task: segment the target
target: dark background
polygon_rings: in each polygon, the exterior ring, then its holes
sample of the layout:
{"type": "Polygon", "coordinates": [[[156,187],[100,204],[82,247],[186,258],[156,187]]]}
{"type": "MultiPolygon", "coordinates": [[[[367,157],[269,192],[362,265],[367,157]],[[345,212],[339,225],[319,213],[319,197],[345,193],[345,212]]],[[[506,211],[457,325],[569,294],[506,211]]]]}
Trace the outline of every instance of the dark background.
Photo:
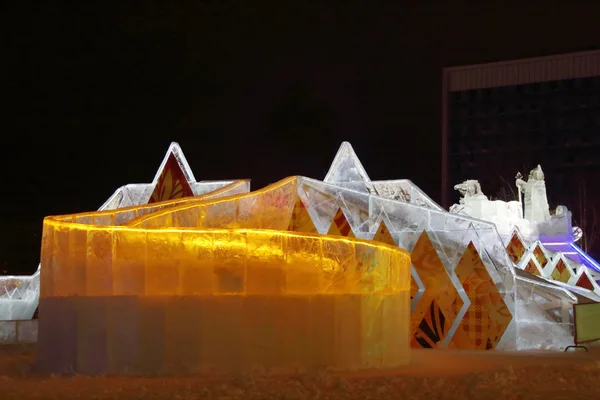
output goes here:
{"type": "Polygon", "coordinates": [[[106,3],[86,2],[1,6],[0,19],[2,32],[1,77],[4,98],[2,148],[0,268],[12,273],[31,273],[37,268],[42,218],[47,215],[95,210],[122,184],[151,181],[171,141],[179,141],[197,179],[251,178],[255,189],[293,174],[323,179],[341,141],[350,140],[372,179],[410,178],[435,200],[440,201],[441,101],[443,67],[587,50],[600,47],[599,7],[583,2],[555,2],[561,7],[535,2],[495,7],[447,1],[415,5],[382,6],[374,3],[323,5],[318,2],[246,2],[246,7],[230,2],[171,2],[145,1],[110,6],[106,3]]]}

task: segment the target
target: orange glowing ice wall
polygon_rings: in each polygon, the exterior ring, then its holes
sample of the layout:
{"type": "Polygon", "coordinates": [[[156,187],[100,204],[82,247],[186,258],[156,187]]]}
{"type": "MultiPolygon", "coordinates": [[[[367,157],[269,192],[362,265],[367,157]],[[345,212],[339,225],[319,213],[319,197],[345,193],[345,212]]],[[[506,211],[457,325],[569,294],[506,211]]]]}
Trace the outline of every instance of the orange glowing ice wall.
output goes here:
{"type": "Polygon", "coordinates": [[[290,223],[297,192],[297,178],[290,178],[260,191],[211,201],[191,200],[165,210],[133,219],[123,225],[95,225],[95,213],[45,218],[43,237],[38,366],[45,372],[110,373],[235,373],[259,367],[272,371],[307,371],[321,366],[344,370],[391,367],[407,364],[409,355],[410,256],[392,245],[344,237],[284,231],[290,223]],[[232,218],[225,210],[237,209],[232,218]]]}

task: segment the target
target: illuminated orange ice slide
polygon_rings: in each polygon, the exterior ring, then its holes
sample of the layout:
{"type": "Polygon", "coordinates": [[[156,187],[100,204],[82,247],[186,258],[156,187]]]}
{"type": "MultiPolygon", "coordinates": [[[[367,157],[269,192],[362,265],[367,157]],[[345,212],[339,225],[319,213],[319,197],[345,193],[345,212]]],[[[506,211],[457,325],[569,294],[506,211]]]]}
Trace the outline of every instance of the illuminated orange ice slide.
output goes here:
{"type": "Polygon", "coordinates": [[[298,187],[301,177],[290,177],[259,191],[216,199],[190,198],[116,210],[45,218],[43,230],[40,314],[39,367],[47,372],[120,373],[240,372],[257,366],[274,371],[307,370],[317,367],[352,369],[391,367],[408,364],[410,297],[410,256],[395,246],[352,238],[291,231],[298,226],[298,187]]]}

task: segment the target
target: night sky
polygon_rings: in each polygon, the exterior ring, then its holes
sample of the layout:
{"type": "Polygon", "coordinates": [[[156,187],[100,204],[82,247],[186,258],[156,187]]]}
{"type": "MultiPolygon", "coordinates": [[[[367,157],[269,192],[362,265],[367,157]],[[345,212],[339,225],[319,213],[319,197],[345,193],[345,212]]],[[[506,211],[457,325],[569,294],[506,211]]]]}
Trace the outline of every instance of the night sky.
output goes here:
{"type": "Polygon", "coordinates": [[[233,6],[231,2],[171,2],[145,1],[111,7],[99,2],[14,8],[4,5],[1,12],[3,113],[2,158],[0,268],[14,274],[32,273],[38,266],[42,218],[47,215],[96,210],[121,184],[151,182],[171,141],[179,142],[198,180],[251,178],[254,189],[294,174],[323,179],[341,141],[350,141],[372,179],[410,178],[435,200],[440,201],[441,99],[443,67],[547,55],[600,48],[599,6],[544,8],[537,5],[496,8],[447,1],[432,5],[383,7],[364,2],[363,7],[311,5],[319,2],[245,2],[245,7],[233,6]]]}

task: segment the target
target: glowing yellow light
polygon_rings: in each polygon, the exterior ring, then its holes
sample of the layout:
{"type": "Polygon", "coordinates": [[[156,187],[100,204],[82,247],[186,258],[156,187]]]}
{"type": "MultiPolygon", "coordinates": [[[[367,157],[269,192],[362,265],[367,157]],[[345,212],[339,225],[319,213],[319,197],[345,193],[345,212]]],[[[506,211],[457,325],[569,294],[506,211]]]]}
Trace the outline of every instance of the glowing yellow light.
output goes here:
{"type": "MultiPolygon", "coordinates": [[[[204,345],[227,352],[214,360],[203,350],[192,354],[189,363],[209,363],[230,372],[234,361],[252,363],[302,367],[322,363],[343,369],[399,365],[408,362],[410,256],[405,251],[387,244],[345,237],[287,232],[298,189],[298,180],[293,176],[256,192],[214,199],[195,197],[110,211],[45,218],[42,244],[41,307],[66,307],[54,299],[65,298],[74,303],[97,301],[102,315],[113,315],[105,322],[106,337],[111,337],[121,314],[130,307],[137,309],[148,302],[164,310],[160,315],[172,315],[155,320],[133,319],[149,329],[167,329],[161,338],[166,358],[184,352],[180,346],[197,346],[188,339],[197,335],[204,345]],[[172,316],[181,314],[176,298],[188,301],[204,311],[200,320],[172,316]],[[314,348],[298,352],[291,349],[302,345],[299,330],[309,330],[314,348]],[[265,330],[278,337],[263,345],[258,345],[265,330]],[[227,356],[238,346],[245,356],[227,356]],[[230,338],[232,328],[248,335],[230,338]]],[[[114,355],[132,351],[127,345],[112,342],[106,351],[114,355]]],[[[52,347],[40,339],[40,356],[51,363],[52,347]]],[[[140,365],[153,362],[144,348],[135,348],[140,365]]],[[[42,321],[51,313],[41,313],[40,331],[53,329],[50,321],[42,321]]],[[[119,372],[126,368],[125,362],[114,361],[110,371],[119,372]]],[[[83,308],[75,305],[75,318],[82,318],[83,308]]],[[[83,360],[79,370],[85,372],[88,359],[83,360]]],[[[78,344],[84,347],[87,339],[79,337],[78,344]]]]}

